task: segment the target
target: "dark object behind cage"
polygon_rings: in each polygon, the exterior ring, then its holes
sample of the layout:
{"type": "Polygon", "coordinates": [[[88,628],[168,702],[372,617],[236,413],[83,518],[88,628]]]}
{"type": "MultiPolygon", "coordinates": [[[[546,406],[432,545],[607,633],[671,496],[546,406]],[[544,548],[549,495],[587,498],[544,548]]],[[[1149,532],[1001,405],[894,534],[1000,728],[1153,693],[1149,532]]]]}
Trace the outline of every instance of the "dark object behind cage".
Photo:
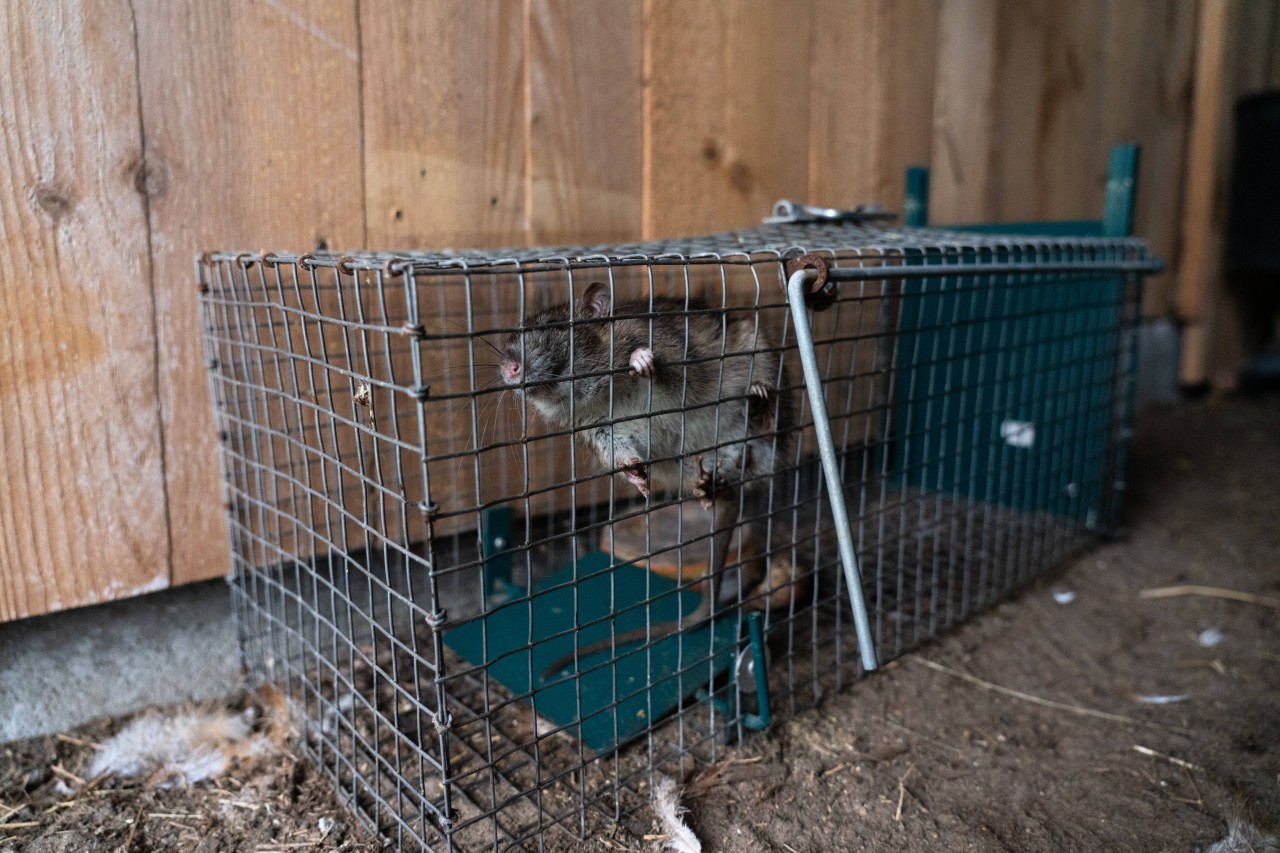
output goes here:
{"type": "Polygon", "coordinates": [[[245,665],[252,681],[278,684],[305,726],[305,751],[374,828],[403,845],[440,849],[522,848],[553,829],[578,838],[646,801],[656,773],[677,775],[717,757],[725,742],[807,706],[864,674],[831,509],[797,346],[797,318],[808,324],[874,647],[882,662],[905,652],[1059,563],[1116,523],[1123,482],[1140,274],[1154,268],[1141,242],[1117,238],[1008,236],[876,226],[854,220],[781,223],[693,240],[606,247],[454,254],[206,254],[197,267],[229,506],[235,604],[245,665]],[[819,310],[789,311],[785,265],[805,253],[832,270],[819,310]],[[708,601],[715,613],[689,620],[708,601]]]}

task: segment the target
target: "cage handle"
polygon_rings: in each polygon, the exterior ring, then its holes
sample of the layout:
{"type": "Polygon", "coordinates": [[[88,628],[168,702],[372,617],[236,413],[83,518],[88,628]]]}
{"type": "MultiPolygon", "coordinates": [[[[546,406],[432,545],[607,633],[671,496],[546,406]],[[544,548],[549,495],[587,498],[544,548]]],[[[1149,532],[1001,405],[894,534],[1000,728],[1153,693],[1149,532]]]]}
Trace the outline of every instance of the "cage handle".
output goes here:
{"type": "Polygon", "coordinates": [[[864,669],[869,671],[879,668],[862,587],[861,575],[856,554],[821,381],[808,314],[809,283],[815,273],[809,269],[796,269],[787,280],[787,294],[794,321],[798,348],[813,416],[815,431],[845,578],[858,640],[859,650],[864,669]]]}

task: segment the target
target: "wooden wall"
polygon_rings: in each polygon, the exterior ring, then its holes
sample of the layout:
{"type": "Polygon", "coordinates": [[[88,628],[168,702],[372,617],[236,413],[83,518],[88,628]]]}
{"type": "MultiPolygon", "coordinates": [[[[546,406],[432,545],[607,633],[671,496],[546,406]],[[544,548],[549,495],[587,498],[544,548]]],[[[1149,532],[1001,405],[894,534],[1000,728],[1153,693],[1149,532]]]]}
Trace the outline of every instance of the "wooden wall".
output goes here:
{"type": "Polygon", "coordinates": [[[1202,2],[1197,31],[1197,61],[1191,124],[1183,178],[1185,200],[1180,219],[1179,273],[1174,294],[1176,315],[1184,325],[1180,375],[1185,383],[1229,390],[1236,385],[1242,360],[1253,354],[1246,352],[1237,293],[1225,285],[1224,266],[1232,149],[1234,142],[1234,103],[1240,96],[1268,89],[1280,89],[1280,2],[1202,2]]]}
{"type": "Polygon", "coordinates": [[[751,225],[781,196],[839,205],[873,200],[896,207],[905,165],[933,165],[933,220],[1094,216],[1100,211],[1107,146],[1130,139],[1144,145],[1137,229],[1172,266],[1147,294],[1148,314],[1173,312],[1201,8],[1234,0],[692,0],[430,0],[15,0],[0,4],[0,465],[0,621],[219,575],[227,566],[223,513],[192,279],[192,257],[208,248],[344,249],[636,239],[751,225]]]}

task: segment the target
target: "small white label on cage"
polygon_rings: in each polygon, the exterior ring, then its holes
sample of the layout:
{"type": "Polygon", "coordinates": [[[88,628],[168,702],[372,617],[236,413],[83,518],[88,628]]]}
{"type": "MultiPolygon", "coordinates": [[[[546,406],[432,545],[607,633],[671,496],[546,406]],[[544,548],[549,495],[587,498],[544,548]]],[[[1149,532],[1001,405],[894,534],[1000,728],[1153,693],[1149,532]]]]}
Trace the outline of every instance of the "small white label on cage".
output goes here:
{"type": "Polygon", "coordinates": [[[1012,420],[1006,420],[1001,423],[1001,436],[1010,447],[1029,448],[1034,445],[1035,437],[1035,426],[1032,422],[1012,420]]]}

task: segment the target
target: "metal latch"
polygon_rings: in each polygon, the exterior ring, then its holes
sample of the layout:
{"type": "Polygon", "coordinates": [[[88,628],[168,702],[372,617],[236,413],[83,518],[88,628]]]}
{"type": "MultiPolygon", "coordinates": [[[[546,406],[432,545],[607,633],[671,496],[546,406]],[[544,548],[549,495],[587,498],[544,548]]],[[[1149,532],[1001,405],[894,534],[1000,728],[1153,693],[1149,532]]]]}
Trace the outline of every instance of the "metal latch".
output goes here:
{"type": "Polygon", "coordinates": [[[802,204],[786,199],[781,199],[774,204],[771,215],[763,220],[763,224],[808,223],[813,222],[858,224],[868,222],[891,221],[897,219],[897,214],[886,210],[875,204],[864,204],[848,209],[827,208],[802,204]]]}

